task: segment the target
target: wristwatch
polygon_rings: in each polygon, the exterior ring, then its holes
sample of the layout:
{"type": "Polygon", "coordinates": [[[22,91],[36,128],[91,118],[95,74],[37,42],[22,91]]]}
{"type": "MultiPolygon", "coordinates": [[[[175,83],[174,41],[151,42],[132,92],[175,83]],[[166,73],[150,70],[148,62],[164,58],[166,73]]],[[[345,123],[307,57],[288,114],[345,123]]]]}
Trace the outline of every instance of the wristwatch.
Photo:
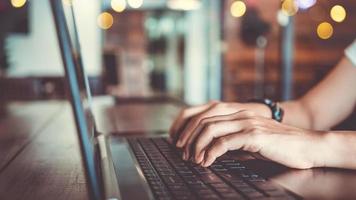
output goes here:
{"type": "Polygon", "coordinates": [[[279,106],[278,102],[275,102],[270,99],[264,98],[266,99],[257,99],[249,101],[249,102],[254,103],[260,103],[264,104],[270,108],[272,115],[272,119],[277,120],[275,121],[281,122],[283,119],[284,114],[284,110],[279,106]]]}

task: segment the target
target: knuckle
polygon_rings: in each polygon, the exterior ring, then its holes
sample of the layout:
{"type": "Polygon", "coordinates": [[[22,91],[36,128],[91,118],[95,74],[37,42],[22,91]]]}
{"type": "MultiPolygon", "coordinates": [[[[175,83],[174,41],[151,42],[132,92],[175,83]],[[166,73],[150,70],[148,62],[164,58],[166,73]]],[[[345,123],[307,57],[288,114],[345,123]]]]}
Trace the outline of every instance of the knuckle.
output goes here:
{"type": "Polygon", "coordinates": [[[256,115],[255,114],[253,111],[249,110],[246,110],[242,111],[244,114],[245,115],[248,117],[252,117],[256,115]]]}
{"type": "Polygon", "coordinates": [[[258,134],[261,132],[261,128],[258,126],[254,125],[251,129],[251,132],[253,135],[258,134]]]}
{"type": "Polygon", "coordinates": [[[263,126],[257,125],[251,128],[251,134],[257,137],[257,136],[260,137],[267,132],[265,128],[263,126]]]}
{"type": "Polygon", "coordinates": [[[209,123],[209,118],[204,118],[200,120],[200,124],[203,125],[207,125],[205,124],[209,123]]]}
{"type": "Polygon", "coordinates": [[[255,129],[258,125],[259,124],[257,120],[253,118],[251,118],[247,120],[247,124],[253,128],[251,129],[255,129]]]}
{"type": "Polygon", "coordinates": [[[222,137],[218,139],[216,143],[217,147],[224,148],[226,148],[227,144],[227,140],[223,137],[222,137]]]}
{"type": "Polygon", "coordinates": [[[207,114],[208,115],[206,112],[202,112],[204,113],[201,113],[193,117],[192,120],[196,122],[196,123],[200,123],[203,119],[207,118],[207,114]]]}
{"type": "Polygon", "coordinates": [[[263,120],[261,120],[261,118],[254,116],[249,119],[252,121],[250,121],[252,125],[257,126],[258,126],[262,127],[264,124],[263,120]]]}
{"type": "Polygon", "coordinates": [[[214,106],[214,108],[218,109],[225,108],[226,107],[225,103],[219,102],[220,103],[216,103],[214,106]]]}
{"type": "Polygon", "coordinates": [[[192,124],[198,124],[200,122],[201,118],[199,115],[194,117],[193,117],[190,122],[192,124]]]}
{"type": "Polygon", "coordinates": [[[213,134],[216,128],[216,124],[214,123],[208,123],[206,126],[205,130],[206,134],[209,134],[207,135],[213,134]]]}

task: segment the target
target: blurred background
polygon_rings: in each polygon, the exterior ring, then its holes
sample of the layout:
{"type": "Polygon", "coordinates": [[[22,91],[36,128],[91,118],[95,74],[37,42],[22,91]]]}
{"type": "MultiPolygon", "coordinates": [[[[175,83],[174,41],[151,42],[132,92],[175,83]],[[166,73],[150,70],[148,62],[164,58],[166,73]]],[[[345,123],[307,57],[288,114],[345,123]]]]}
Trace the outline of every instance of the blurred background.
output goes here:
{"type": "MultiPolygon", "coordinates": [[[[324,77],[327,73],[342,57],[345,49],[356,37],[356,1],[350,0],[190,0],[63,0],[64,6],[74,8],[84,65],[89,76],[89,81],[94,95],[114,95],[120,97],[149,97],[157,95],[169,95],[191,104],[200,104],[212,99],[219,99],[227,101],[245,101],[249,99],[266,97],[278,100],[287,100],[299,97],[324,77]]],[[[0,0],[0,100],[27,100],[64,99],[65,95],[62,63],[49,3],[42,0],[0,0]]]]}

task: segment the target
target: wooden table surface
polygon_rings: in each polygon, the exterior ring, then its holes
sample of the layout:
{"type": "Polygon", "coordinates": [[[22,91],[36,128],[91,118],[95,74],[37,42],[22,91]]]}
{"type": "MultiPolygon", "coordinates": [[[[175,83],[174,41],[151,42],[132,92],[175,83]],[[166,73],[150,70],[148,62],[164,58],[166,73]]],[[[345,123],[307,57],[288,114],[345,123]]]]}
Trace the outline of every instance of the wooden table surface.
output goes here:
{"type": "MultiPolygon", "coordinates": [[[[0,199],[87,199],[85,180],[82,167],[78,143],[71,108],[69,103],[64,101],[41,101],[41,102],[1,104],[0,109],[0,199]]],[[[101,132],[123,132],[128,131],[133,132],[147,129],[152,130],[167,130],[180,108],[168,104],[154,105],[150,104],[146,105],[138,105],[132,104],[128,105],[114,106],[114,101],[110,98],[99,98],[94,101],[93,108],[98,128],[101,132]]]]}

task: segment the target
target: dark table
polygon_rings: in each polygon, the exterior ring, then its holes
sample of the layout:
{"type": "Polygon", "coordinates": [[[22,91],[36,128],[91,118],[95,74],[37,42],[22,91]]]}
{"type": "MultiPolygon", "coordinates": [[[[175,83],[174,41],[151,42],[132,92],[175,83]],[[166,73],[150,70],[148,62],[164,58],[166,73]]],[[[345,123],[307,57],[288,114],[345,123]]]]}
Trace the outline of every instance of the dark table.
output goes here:
{"type": "MultiPolygon", "coordinates": [[[[74,121],[70,104],[65,101],[41,101],[29,103],[14,102],[6,104],[0,103],[0,200],[35,199],[87,199],[86,183],[83,171],[74,121]]],[[[98,128],[101,132],[117,134],[134,134],[141,133],[145,130],[159,131],[167,130],[181,107],[167,103],[152,104],[134,103],[115,105],[114,100],[108,97],[101,97],[94,100],[93,108],[98,128]]],[[[271,164],[257,162],[255,168],[263,175],[305,197],[312,199],[356,199],[356,172],[351,170],[326,169],[294,170],[285,168],[281,166],[270,166],[271,164]]],[[[251,167],[256,163],[251,159],[251,167]]]]}
{"type": "MultiPolygon", "coordinates": [[[[2,104],[0,110],[0,199],[87,199],[85,179],[83,172],[74,121],[71,108],[69,103],[64,101],[38,101],[40,102],[23,103],[17,102],[2,104]]],[[[145,130],[168,130],[170,124],[172,120],[178,112],[180,107],[168,104],[133,104],[114,106],[114,100],[108,97],[95,98],[93,105],[94,114],[97,122],[98,130],[107,133],[121,134],[126,132],[135,133],[145,130]],[[163,113],[168,113],[162,117],[152,117],[163,113]],[[113,116],[121,123],[113,122],[113,116]]]]}

